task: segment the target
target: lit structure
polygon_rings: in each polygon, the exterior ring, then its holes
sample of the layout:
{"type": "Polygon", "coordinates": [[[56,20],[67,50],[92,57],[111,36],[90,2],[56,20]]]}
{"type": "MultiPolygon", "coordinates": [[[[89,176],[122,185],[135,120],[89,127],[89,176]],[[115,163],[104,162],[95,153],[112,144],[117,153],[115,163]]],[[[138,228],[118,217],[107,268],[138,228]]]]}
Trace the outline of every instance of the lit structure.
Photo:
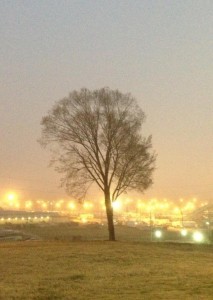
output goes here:
{"type": "MultiPolygon", "coordinates": [[[[132,198],[124,196],[125,197],[113,202],[114,214],[116,221],[122,224],[134,224],[137,226],[147,225],[148,226],[170,226],[182,228],[191,222],[188,221],[199,221],[199,225],[203,221],[203,225],[210,230],[213,224],[213,207],[211,208],[205,201],[200,201],[196,198],[188,199],[181,198],[177,201],[172,201],[166,198],[160,199],[155,198],[149,199],[132,198]],[[198,219],[198,214],[200,214],[198,219]]],[[[105,212],[105,204],[103,199],[97,202],[95,200],[94,202],[87,200],[82,204],[78,203],[73,200],[66,200],[62,199],[56,200],[46,200],[42,199],[34,200],[20,200],[18,196],[15,192],[8,192],[0,201],[0,206],[4,209],[16,210],[37,211],[47,212],[52,211],[56,211],[62,214],[68,214],[73,217],[78,217],[82,214],[88,213],[95,216],[93,218],[103,223],[106,217],[105,212]]]]}
{"type": "Polygon", "coordinates": [[[69,221],[69,219],[65,218],[65,219],[61,217],[59,213],[53,212],[34,212],[20,211],[7,210],[3,211],[0,211],[0,225],[9,224],[22,224],[31,223],[31,224],[35,223],[39,223],[43,222],[47,223],[52,222],[58,222],[69,221]]]}

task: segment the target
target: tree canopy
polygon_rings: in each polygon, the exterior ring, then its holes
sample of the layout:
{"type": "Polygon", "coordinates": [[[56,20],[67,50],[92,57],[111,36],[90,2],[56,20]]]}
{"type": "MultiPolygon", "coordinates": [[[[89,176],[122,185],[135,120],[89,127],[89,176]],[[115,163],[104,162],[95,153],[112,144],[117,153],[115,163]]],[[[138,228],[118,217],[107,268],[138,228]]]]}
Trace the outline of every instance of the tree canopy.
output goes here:
{"type": "Polygon", "coordinates": [[[109,236],[112,241],[116,237],[112,234],[113,220],[113,211],[112,202],[116,200],[120,195],[128,190],[136,190],[142,192],[152,184],[152,177],[156,156],[152,151],[151,136],[147,137],[142,137],[142,125],[145,119],[144,113],[138,105],[135,99],[129,94],[123,94],[117,90],[110,90],[108,87],[103,89],[91,91],[87,89],[82,89],[79,91],[74,91],[67,97],[55,103],[51,111],[42,120],[42,136],[40,142],[45,146],[50,145],[54,155],[53,164],[54,162],[57,171],[63,173],[62,181],[66,188],[68,193],[79,199],[83,198],[91,184],[96,183],[99,188],[103,191],[105,198],[106,211],[108,220],[109,236]]]}

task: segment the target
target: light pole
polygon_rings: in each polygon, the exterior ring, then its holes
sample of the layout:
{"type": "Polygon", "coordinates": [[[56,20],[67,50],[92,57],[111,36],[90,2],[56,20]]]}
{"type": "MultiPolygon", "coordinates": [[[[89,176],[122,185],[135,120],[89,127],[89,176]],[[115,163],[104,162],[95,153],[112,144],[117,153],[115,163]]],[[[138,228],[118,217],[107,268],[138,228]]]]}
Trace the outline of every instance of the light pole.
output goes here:
{"type": "Polygon", "coordinates": [[[183,203],[183,199],[181,197],[180,202],[181,203],[179,207],[179,208],[181,216],[181,221],[182,227],[184,227],[183,224],[184,224],[183,213],[182,205],[181,204],[183,203]]]}
{"type": "Polygon", "coordinates": [[[151,208],[150,210],[150,215],[149,213],[150,217],[149,215],[150,219],[150,239],[152,243],[152,217],[151,208]]]}

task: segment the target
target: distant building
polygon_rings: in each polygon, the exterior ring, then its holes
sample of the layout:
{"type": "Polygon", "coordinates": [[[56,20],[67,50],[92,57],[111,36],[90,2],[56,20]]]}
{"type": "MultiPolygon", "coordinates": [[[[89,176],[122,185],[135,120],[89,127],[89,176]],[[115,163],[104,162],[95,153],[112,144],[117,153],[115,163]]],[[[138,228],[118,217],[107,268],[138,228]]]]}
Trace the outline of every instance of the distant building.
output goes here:
{"type": "Polygon", "coordinates": [[[35,223],[48,222],[52,221],[54,219],[60,219],[60,215],[58,213],[54,212],[30,212],[24,211],[6,210],[0,210],[0,225],[3,224],[9,224],[7,223],[16,224],[35,223]]]}

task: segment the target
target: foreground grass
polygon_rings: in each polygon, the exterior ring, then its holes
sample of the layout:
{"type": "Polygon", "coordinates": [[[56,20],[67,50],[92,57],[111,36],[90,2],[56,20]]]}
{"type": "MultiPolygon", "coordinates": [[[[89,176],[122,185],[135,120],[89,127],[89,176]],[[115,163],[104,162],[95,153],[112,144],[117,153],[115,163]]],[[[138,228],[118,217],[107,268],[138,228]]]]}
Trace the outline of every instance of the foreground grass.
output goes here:
{"type": "Polygon", "coordinates": [[[0,299],[58,299],[83,300],[101,299],[105,300],[126,299],[132,299],[136,300],[147,299],[213,299],[213,247],[208,245],[167,244],[130,242],[117,242],[89,241],[77,242],[55,241],[31,241],[25,242],[0,243],[0,299]]]}

